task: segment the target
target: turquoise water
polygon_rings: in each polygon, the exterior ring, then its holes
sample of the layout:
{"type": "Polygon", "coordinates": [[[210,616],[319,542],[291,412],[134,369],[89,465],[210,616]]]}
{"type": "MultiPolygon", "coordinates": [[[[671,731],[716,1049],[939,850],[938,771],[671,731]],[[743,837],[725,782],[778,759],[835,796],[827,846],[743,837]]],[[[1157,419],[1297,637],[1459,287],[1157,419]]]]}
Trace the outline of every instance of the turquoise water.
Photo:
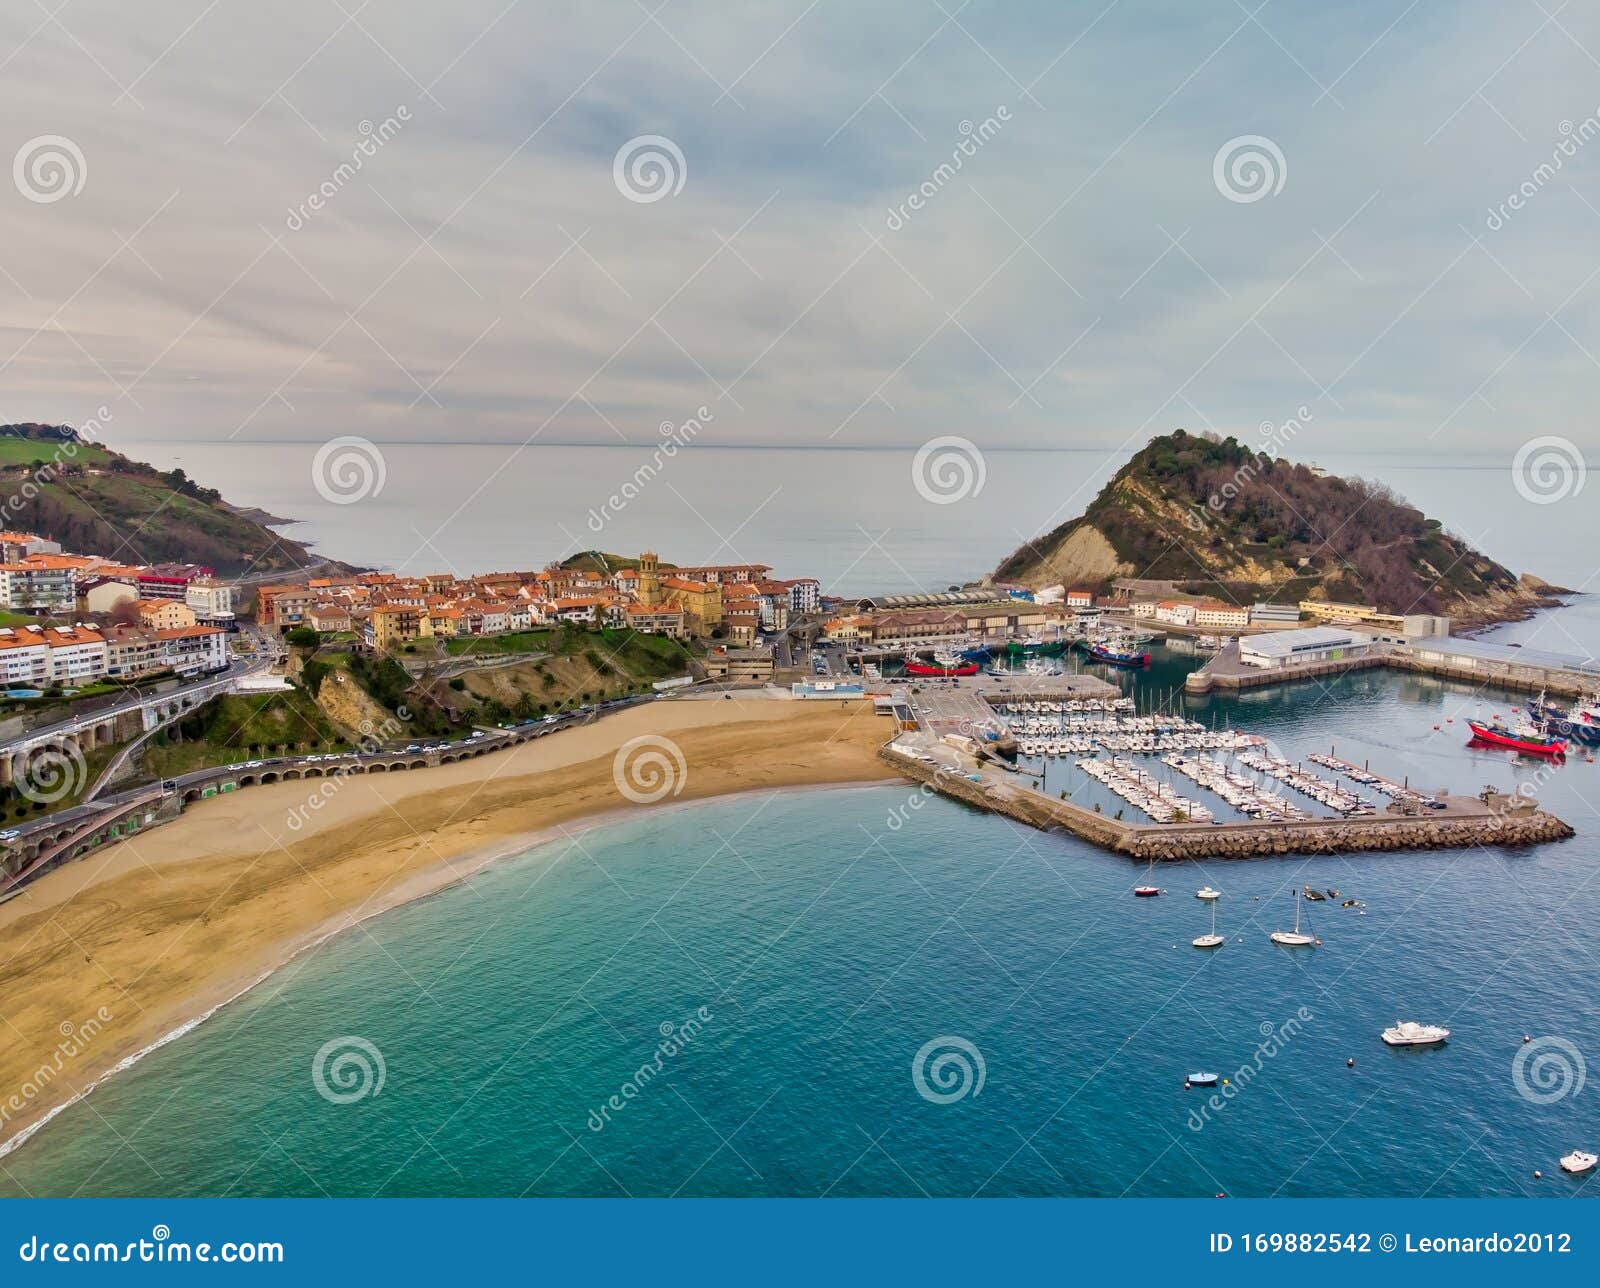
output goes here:
{"type": "MultiPolygon", "coordinates": [[[[732,798],[624,821],[502,863],[451,889],[331,941],[201,1027],[104,1085],[0,1163],[3,1193],[233,1195],[921,1195],[1568,1195],[1584,1188],[1555,1167],[1559,1154],[1600,1144],[1592,1086],[1541,1105],[1518,1092],[1518,1055],[1600,1054],[1593,792],[1600,766],[1576,758],[1553,772],[1465,748],[1464,714],[1509,708],[1508,698],[1421,679],[1366,675],[1192,707],[1267,734],[1292,755],[1326,746],[1429,788],[1528,784],[1581,830],[1578,840],[1529,852],[1486,850],[1175,865],[1159,872],[1169,898],[1132,898],[1144,871],[1069,838],[1040,834],[935,798],[908,812],[903,785],[732,798]],[[312,1064],[325,1042],[356,1036],[382,1053],[382,1091],[345,1104],[318,1094],[312,1064]],[[912,1063],[933,1039],[976,1069],[956,1038],[982,1055],[982,1090],[945,1104],[919,1094],[912,1063]],[[1273,947],[1266,934],[1292,919],[1291,892],[1306,883],[1360,898],[1365,911],[1307,904],[1323,947],[1299,952],[1273,947]],[[1455,1035],[1442,1050],[1392,1052],[1377,1037],[1397,1017],[1449,1024],[1455,1035]],[[1228,945],[1208,955],[1189,946],[1210,921],[1191,891],[1207,881],[1225,891],[1217,913],[1228,945]],[[1231,1077],[1230,1098],[1201,1121],[1208,1092],[1184,1090],[1184,1073],[1202,1067],[1231,1077]],[[654,1067],[663,1029],[695,1035],[654,1067]]],[[[1169,659],[1128,684],[1164,693],[1192,662],[1169,659]]],[[[1566,609],[1561,630],[1594,636],[1595,609],[1566,609]]]]}

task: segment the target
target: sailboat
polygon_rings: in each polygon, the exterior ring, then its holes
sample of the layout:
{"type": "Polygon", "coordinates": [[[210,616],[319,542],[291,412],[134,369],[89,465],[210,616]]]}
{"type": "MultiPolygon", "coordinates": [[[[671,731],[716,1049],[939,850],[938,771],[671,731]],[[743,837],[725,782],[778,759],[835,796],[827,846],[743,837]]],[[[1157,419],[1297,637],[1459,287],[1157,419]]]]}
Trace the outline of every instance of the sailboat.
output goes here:
{"type": "MultiPolygon", "coordinates": [[[[1152,884],[1135,885],[1133,893],[1138,897],[1157,897],[1161,892],[1160,888],[1152,884]]],[[[1147,882],[1153,878],[1153,869],[1154,861],[1152,857],[1148,869],[1147,882]]]]}
{"type": "Polygon", "coordinates": [[[1206,949],[1216,948],[1223,945],[1226,938],[1216,932],[1216,900],[1211,900],[1210,904],[1212,916],[1212,925],[1210,933],[1195,938],[1192,942],[1195,947],[1206,949]]]}
{"type": "Polygon", "coordinates": [[[1301,913],[1302,901],[1300,895],[1297,891],[1294,896],[1296,905],[1294,929],[1290,932],[1278,931],[1271,932],[1270,937],[1272,942],[1286,946],[1316,946],[1321,943],[1312,933],[1301,932],[1301,913]]]}

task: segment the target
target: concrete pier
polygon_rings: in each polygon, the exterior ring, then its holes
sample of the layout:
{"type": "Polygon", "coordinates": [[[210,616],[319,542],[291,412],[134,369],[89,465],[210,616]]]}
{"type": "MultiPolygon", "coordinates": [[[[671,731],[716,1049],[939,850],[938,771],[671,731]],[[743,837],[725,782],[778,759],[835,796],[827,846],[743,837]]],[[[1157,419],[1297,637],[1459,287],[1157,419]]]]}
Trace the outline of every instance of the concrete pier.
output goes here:
{"type": "Polygon", "coordinates": [[[1565,839],[1576,833],[1566,822],[1517,798],[1443,797],[1447,809],[1423,815],[1393,813],[1363,818],[1322,818],[1291,822],[1240,822],[1220,824],[1159,824],[1122,821],[1033,790],[1017,776],[987,765],[929,764],[885,745],[881,756],[906,776],[943,795],[1046,831],[1059,829],[1104,848],[1140,861],[1259,857],[1273,855],[1530,845],[1565,839]]]}
{"type": "Polygon", "coordinates": [[[1240,663],[1237,645],[1230,645],[1185,679],[1185,692],[1196,695],[1327,678],[1354,671],[1382,667],[1525,692],[1547,692],[1551,697],[1584,698],[1600,687],[1600,675],[1517,658],[1508,648],[1505,658],[1454,656],[1424,640],[1411,644],[1378,645],[1358,657],[1306,662],[1290,662],[1266,670],[1240,663]]]}

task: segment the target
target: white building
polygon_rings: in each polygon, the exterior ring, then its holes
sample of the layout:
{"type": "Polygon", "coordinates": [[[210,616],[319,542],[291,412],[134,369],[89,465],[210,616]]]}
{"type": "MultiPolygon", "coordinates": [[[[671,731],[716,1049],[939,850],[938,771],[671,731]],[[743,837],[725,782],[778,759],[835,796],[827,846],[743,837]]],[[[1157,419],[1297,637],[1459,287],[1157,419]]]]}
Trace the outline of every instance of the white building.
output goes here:
{"type": "Polygon", "coordinates": [[[1156,618],[1159,602],[1151,599],[1137,599],[1132,601],[1130,606],[1132,614],[1135,618],[1156,618]]]}
{"type": "Polygon", "coordinates": [[[233,587],[210,579],[200,579],[190,582],[185,588],[184,601],[194,612],[198,621],[204,624],[225,626],[233,621],[235,616],[233,587]]]}
{"type": "Polygon", "coordinates": [[[198,625],[154,632],[162,647],[162,661],[173,670],[185,675],[225,669],[229,664],[227,644],[228,632],[219,628],[198,625]]]}
{"type": "Polygon", "coordinates": [[[1374,644],[1372,637],[1362,633],[1327,627],[1311,627],[1302,629],[1284,630],[1244,637],[1240,641],[1240,660],[1242,664],[1263,669],[1276,669],[1306,663],[1357,658],[1365,655],[1374,644]]]}
{"type": "Polygon", "coordinates": [[[40,687],[49,682],[49,668],[50,652],[41,635],[34,631],[0,628],[0,678],[7,686],[40,687]]]}
{"type": "Polygon", "coordinates": [[[1249,610],[1242,606],[1224,603],[1219,601],[1211,601],[1196,605],[1195,624],[1200,627],[1237,628],[1247,626],[1250,620],[1249,610]]]}
{"type": "Polygon", "coordinates": [[[1164,601],[1157,605],[1154,615],[1158,621],[1181,626],[1193,626],[1196,620],[1196,605],[1186,601],[1164,601]]]}

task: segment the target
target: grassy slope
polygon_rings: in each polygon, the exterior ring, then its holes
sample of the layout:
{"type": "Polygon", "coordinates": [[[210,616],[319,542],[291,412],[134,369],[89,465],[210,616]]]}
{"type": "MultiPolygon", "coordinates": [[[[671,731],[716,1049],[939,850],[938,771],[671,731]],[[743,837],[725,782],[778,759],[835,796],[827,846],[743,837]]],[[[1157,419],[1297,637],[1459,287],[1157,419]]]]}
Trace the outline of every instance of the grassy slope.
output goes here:
{"type": "Polygon", "coordinates": [[[99,553],[131,562],[198,562],[225,572],[289,570],[315,560],[302,544],[281,538],[268,529],[230,510],[215,491],[196,485],[178,471],[162,472],[96,444],[65,444],[58,439],[22,436],[17,426],[0,426],[0,510],[5,526],[40,532],[73,551],[99,553]],[[30,482],[37,494],[30,497],[23,487],[30,482]]]}

